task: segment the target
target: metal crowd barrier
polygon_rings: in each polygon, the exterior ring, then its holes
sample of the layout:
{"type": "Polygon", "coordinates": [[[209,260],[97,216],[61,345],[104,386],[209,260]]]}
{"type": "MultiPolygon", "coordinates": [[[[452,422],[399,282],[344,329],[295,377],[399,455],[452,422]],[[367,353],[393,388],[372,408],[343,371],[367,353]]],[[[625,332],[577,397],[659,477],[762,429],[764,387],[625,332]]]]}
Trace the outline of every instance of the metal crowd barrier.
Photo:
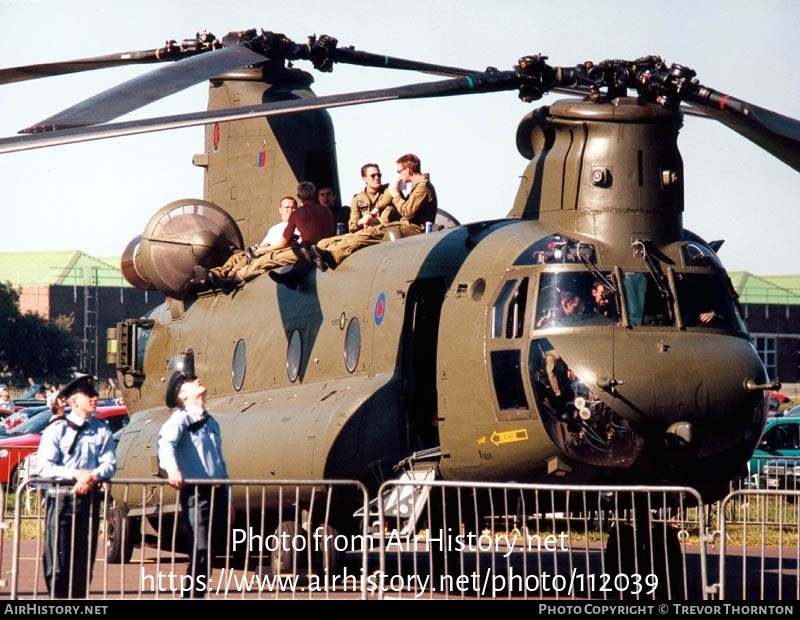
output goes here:
{"type": "MultiPolygon", "coordinates": [[[[232,491],[224,512],[220,547],[213,552],[210,577],[203,595],[209,599],[484,599],[685,601],[700,600],[798,600],[800,594],[799,491],[736,489],[720,501],[705,505],[695,491],[686,487],[626,486],[565,486],[436,482],[431,470],[410,470],[399,480],[385,482],[374,497],[357,481],[242,480],[186,481],[203,485],[226,485],[232,491]]],[[[88,598],[121,599],[174,599],[187,595],[188,552],[181,527],[172,527],[180,509],[176,492],[162,479],[115,479],[103,496],[99,546],[88,598]]],[[[43,576],[44,498],[41,480],[30,480],[2,498],[4,509],[0,527],[0,599],[49,599],[43,576]]]]}

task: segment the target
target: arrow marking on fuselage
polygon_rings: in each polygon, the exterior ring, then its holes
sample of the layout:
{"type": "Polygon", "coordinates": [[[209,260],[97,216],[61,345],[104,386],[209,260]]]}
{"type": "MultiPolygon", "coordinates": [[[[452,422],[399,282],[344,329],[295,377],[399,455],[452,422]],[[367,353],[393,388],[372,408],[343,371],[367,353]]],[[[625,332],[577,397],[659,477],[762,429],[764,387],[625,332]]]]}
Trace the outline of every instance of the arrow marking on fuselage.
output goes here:
{"type": "Polygon", "coordinates": [[[519,429],[517,430],[498,432],[496,431],[492,433],[490,440],[493,445],[498,446],[502,444],[528,440],[528,433],[526,429],[519,429]]]}

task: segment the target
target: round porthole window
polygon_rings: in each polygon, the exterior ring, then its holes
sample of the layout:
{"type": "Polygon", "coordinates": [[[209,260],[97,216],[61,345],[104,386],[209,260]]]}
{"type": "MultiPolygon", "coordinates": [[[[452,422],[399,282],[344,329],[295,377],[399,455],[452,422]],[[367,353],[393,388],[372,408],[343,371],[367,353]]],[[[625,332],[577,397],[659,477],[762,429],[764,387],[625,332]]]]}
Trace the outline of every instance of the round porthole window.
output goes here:
{"type": "Polygon", "coordinates": [[[347,327],[344,349],[344,359],[346,368],[350,373],[354,372],[358,364],[360,353],[361,340],[360,331],[360,326],[357,318],[353,317],[350,321],[347,327]]]}
{"type": "Polygon", "coordinates": [[[287,353],[287,374],[290,381],[294,382],[298,379],[302,360],[302,338],[299,330],[295,330],[291,333],[287,353]]]}
{"type": "Polygon", "coordinates": [[[244,382],[246,371],[246,344],[244,339],[240,339],[236,344],[233,357],[232,374],[232,380],[234,389],[237,391],[241,390],[244,382]]]}

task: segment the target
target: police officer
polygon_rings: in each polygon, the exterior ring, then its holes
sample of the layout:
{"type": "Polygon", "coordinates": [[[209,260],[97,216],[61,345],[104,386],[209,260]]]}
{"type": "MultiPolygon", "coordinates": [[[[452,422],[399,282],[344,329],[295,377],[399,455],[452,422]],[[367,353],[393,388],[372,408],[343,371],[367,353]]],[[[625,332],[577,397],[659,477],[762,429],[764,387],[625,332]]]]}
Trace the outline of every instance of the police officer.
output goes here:
{"type": "Polygon", "coordinates": [[[38,450],[39,476],[60,481],[49,486],[46,492],[46,526],[43,562],[45,578],[51,598],[86,598],[96,554],[100,517],[100,505],[103,495],[101,483],[110,479],[116,473],[116,460],[112,435],[108,425],[94,417],[99,395],[91,375],[80,375],[64,386],[56,397],[70,406],[70,411],[51,422],[43,432],[38,450]]]}
{"type": "Polygon", "coordinates": [[[185,479],[225,479],[229,477],[223,456],[220,428],[216,420],[210,416],[205,407],[207,389],[195,375],[177,370],[170,378],[165,395],[165,404],[174,410],[158,432],[158,456],[160,466],[166,471],[170,486],[179,490],[179,499],[182,517],[189,533],[187,544],[190,559],[188,573],[191,577],[189,587],[182,586],[181,596],[202,598],[209,587],[209,554],[225,541],[224,528],[227,524],[228,504],[228,491],[226,486],[207,485],[184,485],[185,479]],[[213,534],[209,548],[209,533],[213,534]]]}

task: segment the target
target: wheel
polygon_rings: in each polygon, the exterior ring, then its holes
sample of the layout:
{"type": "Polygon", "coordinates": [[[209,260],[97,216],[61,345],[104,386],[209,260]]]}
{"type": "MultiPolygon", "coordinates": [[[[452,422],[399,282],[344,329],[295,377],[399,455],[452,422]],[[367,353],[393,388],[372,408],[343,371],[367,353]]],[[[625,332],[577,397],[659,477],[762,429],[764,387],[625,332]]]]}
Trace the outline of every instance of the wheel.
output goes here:
{"type": "Polygon", "coordinates": [[[300,547],[299,549],[295,539],[296,535],[296,527],[294,521],[282,521],[278,527],[275,534],[277,541],[276,549],[270,553],[270,564],[273,575],[282,574],[288,574],[293,575],[298,574],[298,570],[307,554],[307,549],[300,547]]]}
{"type": "MultiPolygon", "coordinates": [[[[627,524],[616,524],[611,528],[605,551],[605,564],[607,573],[611,575],[654,574],[658,576],[658,587],[653,597],[661,599],[668,597],[672,600],[684,600],[683,557],[678,537],[678,531],[673,528],[663,528],[657,525],[648,530],[640,529],[634,535],[634,528],[627,524]]],[[[627,592],[617,592],[621,598],[626,598],[627,592]]]]}
{"type": "Polygon", "coordinates": [[[135,544],[136,530],[134,519],[126,517],[122,509],[116,506],[110,509],[106,517],[105,528],[106,559],[108,563],[117,564],[130,562],[135,544]]]}
{"type": "Polygon", "coordinates": [[[15,490],[19,487],[20,483],[20,476],[19,465],[14,467],[12,472],[10,473],[7,485],[7,491],[15,490]]]}
{"type": "Polygon", "coordinates": [[[340,574],[342,568],[344,559],[340,551],[336,549],[335,541],[340,532],[329,525],[319,525],[315,530],[311,538],[312,552],[313,568],[320,573],[324,575],[331,575],[340,574]]]}

